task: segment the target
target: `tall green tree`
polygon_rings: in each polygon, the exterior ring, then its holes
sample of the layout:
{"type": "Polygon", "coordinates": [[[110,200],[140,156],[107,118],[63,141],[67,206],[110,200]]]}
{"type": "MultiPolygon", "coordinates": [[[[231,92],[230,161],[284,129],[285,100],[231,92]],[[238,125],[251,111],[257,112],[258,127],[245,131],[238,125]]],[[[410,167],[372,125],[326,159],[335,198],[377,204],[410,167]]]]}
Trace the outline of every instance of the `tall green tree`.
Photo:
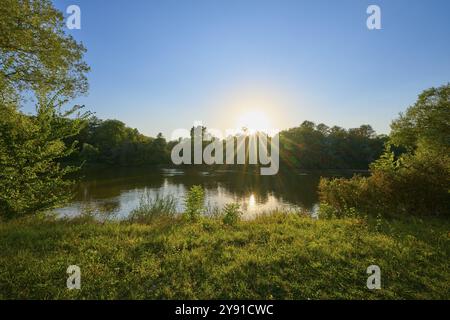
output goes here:
{"type": "Polygon", "coordinates": [[[67,144],[63,141],[77,134],[86,122],[87,113],[82,113],[80,105],[63,111],[64,104],[77,95],[87,92],[88,86],[86,75],[89,68],[83,60],[85,48],[64,32],[64,23],[63,14],[54,8],[50,0],[2,0],[0,7],[0,166],[0,215],[9,218],[38,212],[57,206],[72,196],[70,189],[71,181],[64,178],[77,168],[71,167],[61,167],[59,163],[60,159],[69,155],[74,149],[74,143],[67,144]],[[36,114],[31,116],[23,114],[19,109],[26,97],[33,96],[36,102],[36,114]]]}
{"type": "Polygon", "coordinates": [[[391,127],[391,141],[394,145],[406,147],[408,150],[413,151],[420,145],[425,148],[433,149],[440,152],[444,155],[448,155],[450,147],[450,83],[440,87],[427,89],[420,94],[416,103],[407,109],[405,113],[400,114],[399,118],[392,122],[391,127]]]}
{"type": "Polygon", "coordinates": [[[90,69],[83,60],[85,49],[82,44],[77,42],[69,35],[65,33],[64,17],[62,13],[54,8],[50,0],[2,0],[0,8],[0,99],[4,102],[19,102],[21,94],[26,91],[39,92],[52,95],[60,100],[54,103],[61,104],[78,95],[87,92],[88,86],[86,74],[90,69]]]}

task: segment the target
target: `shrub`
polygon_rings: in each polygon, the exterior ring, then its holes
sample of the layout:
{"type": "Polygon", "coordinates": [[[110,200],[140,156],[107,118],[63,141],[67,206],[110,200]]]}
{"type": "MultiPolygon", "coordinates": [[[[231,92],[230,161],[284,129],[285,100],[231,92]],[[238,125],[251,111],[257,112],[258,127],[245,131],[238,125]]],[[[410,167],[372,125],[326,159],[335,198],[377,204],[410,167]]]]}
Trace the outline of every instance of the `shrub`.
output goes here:
{"type": "Polygon", "coordinates": [[[158,194],[153,198],[150,193],[146,192],[147,193],[142,194],[140,198],[139,206],[130,212],[128,220],[134,222],[151,222],[154,218],[163,216],[170,217],[174,216],[176,213],[176,200],[172,195],[162,196],[158,194]]]}
{"type": "Polygon", "coordinates": [[[239,220],[242,214],[242,212],[238,209],[240,209],[240,205],[236,203],[229,203],[231,204],[226,204],[223,210],[223,216],[222,220],[224,224],[229,225],[235,225],[239,220]]]}
{"type": "Polygon", "coordinates": [[[185,210],[183,215],[186,220],[192,221],[197,220],[199,216],[203,213],[205,196],[204,191],[202,187],[197,185],[195,185],[190,188],[185,198],[185,210]]]}
{"type": "Polygon", "coordinates": [[[334,179],[321,178],[319,185],[319,193],[321,204],[319,214],[322,216],[329,216],[336,217],[347,216],[349,208],[358,208],[359,210],[366,211],[365,205],[368,200],[368,196],[370,192],[368,186],[368,181],[367,177],[355,176],[351,179],[342,178],[334,179]]]}
{"type": "MultiPolygon", "coordinates": [[[[450,216],[450,199],[449,195],[450,175],[450,131],[448,130],[450,121],[450,83],[438,88],[432,88],[423,92],[419,97],[415,104],[391,124],[391,137],[384,154],[370,166],[371,176],[366,178],[356,177],[349,179],[321,180],[319,187],[321,201],[327,205],[333,207],[333,214],[344,215],[347,208],[353,208],[365,213],[388,214],[410,214],[450,216]],[[396,158],[391,150],[391,145],[407,151],[396,158]]],[[[324,211],[330,213],[330,208],[324,206],[324,211]]]]}
{"type": "Polygon", "coordinates": [[[344,207],[340,209],[338,209],[331,205],[325,202],[321,202],[319,208],[319,218],[324,218],[328,219],[345,217],[352,218],[360,217],[364,217],[364,215],[354,207],[344,207]]]}
{"type": "Polygon", "coordinates": [[[0,104],[0,215],[7,219],[43,212],[63,204],[72,198],[74,181],[67,179],[70,174],[75,172],[80,168],[73,166],[61,166],[59,162],[62,158],[69,156],[74,150],[75,143],[66,147],[64,140],[77,134],[83,126],[83,121],[90,115],[85,113],[73,119],[66,118],[80,111],[81,107],[77,106],[66,112],[59,111],[52,103],[42,98],[38,103],[36,116],[28,116],[19,111],[17,107],[0,104]]]}
{"type": "Polygon", "coordinates": [[[319,193],[324,213],[339,216],[347,216],[351,207],[364,214],[381,214],[385,215],[398,214],[441,215],[449,215],[450,201],[448,193],[449,173],[445,159],[436,156],[429,152],[417,152],[413,155],[407,154],[395,159],[393,154],[388,150],[381,158],[371,165],[371,177],[356,176],[350,179],[321,179],[319,186],[319,193]],[[326,206],[332,206],[332,210],[326,206]]]}
{"type": "Polygon", "coordinates": [[[449,176],[448,161],[442,156],[435,154],[430,150],[425,150],[420,145],[414,154],[405,154],[395,161],[392,155],[389,160],[388,157],[384,157],[377,161],[371,166],[372,174],[370,181],[380,198],[380,202],[384,204],[384,209],[392,211],[393,213],[408,214],[412,213],[423,215],[449,215],[450,201],[448,189],[450,179],[449,176]]]}

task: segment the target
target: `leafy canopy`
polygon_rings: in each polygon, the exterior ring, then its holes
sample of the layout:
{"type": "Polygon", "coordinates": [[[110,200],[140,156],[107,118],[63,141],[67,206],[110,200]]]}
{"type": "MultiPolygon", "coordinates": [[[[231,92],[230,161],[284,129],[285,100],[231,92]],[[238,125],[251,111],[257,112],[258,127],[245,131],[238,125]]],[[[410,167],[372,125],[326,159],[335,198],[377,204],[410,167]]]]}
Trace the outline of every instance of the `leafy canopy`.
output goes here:
{"type": "Polygon", "coordinates": [[[437,88],[431,88],[424,91],[419,95],[418,99],[414,105],[408,108],[404,114],[400,114],[399,118],[392,122],[391,126],[392,132],[391,131],[390,141],[397,146],[403,146],[413,151],[420,143],[425,144],[427,148],[439,149],[447,153],[450,146],[450,83],[437,88]]]}
{"type": "Polygon", "coordinates": [[[83,60],[83,56],[86,51],[82,44],[78,43],[69,35],[64,32],[64,21],[63,14],[54,8],[50,0],[2,0],[0,12],[0,99],[4,102],[19,101],[21,93],[28,90],[35,92],[57,93],[61,103],[65,102],[79,94],[87,92],[88,86],[86,74],[90,69],[83,60]]]}
{"type": "Polygon", "coordinates": [[[59,161],[74,151],[75,142],[67,145],[64,141],[79,133],[89,114],[80,112],[80,106],[76,106],[66,111],[62,110],[63,105],[78,94],[85,93],[88,87],[86,73],[90,69],[83,60],[85,48],[64,32],[63,14],[55,9],[50,0],[2,0],[0,8],[0,177],[0,216],[9,218],[44,211],[63,203],[72,196],[71,188],[72,181],[64,179],[69,174],[77,169],[73,167],[61,167],[59,161]],[[32,116],[26,115],[18,110],[25,96],[33,96],[37,99],[36,114],[32,116]],[[68,118],[75,115],[74,119],[68,118]]]}

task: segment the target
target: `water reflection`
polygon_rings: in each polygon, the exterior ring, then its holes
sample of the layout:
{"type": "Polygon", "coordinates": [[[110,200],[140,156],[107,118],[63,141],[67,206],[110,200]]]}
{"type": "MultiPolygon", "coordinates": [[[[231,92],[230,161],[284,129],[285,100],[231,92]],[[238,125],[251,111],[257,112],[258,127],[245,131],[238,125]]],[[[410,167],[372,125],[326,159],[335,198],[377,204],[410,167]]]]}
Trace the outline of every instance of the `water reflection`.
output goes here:
{"type": "Polygon", "coordinates": [[[256,204],[255,197],[253,193],[250,196],[248,203],[248,208],[246,209],[251,209],[255,208],[256,204]]]}
{"type": "Polygon", "coordinates": [[[71,204],[56,211],[65,216],[73,216],[84,212],[114,216],[118,218],[125,218],[132,209],[138,205],[140,197],[143,193],[148,193],[153,196],[160,195],[173,195],[177,200],[177,210],[181,212],[183,208],[183,198],[187,190],[193,185],[201,185],[205,188],[206,200],[206,205],[211,208],[222,208],[226,203],[235,202],[240,204],[242,210],[246,212],[246,218],[250,218],[258,214],[278,209],[305,209],[313,212],[317,204],[317,187],[321,174],[307,174],[295,172],[284,173],[280,172],[274,176],[260,176],[259,171],[239,170],[215,170],[147,167],[148,168],[120,168],[85,171],[83,181],[79,184],[77,195],[71,204]]]}

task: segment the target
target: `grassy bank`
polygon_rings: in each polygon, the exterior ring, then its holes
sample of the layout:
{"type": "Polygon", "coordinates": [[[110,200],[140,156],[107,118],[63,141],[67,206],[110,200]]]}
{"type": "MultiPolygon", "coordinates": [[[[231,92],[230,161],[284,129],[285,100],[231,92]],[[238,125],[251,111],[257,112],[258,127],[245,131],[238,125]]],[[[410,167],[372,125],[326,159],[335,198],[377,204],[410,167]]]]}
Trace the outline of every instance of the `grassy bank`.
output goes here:
{"type": "Polygon", "coordinates": [[[351,298],[372,299],[387,298],[400,299],[407,298],[450,299],[450,272],[448,266],[450,256],[449,221],[433,219],[421,220],[412,218],[387,221],[377,224],[354,219],[319,220],[293,215],[274,214],[251,221],[240,222],[235,226],[224,226],[220,220],[206,217],[193,224],[172,218],[160,218],[150,224],[139,224],[112,222],[101,224],[88,219],[80,219],[73,221],[48,221],[31,219],[0,223],[0,298],[75,299],[113,299],[131,298],[168,299],[237,298],[286,299],[351,298]],[[381,267],[382,290],[368,290],[366,268],[373,263],[381,267]],[[74,264],[81,268],[81,290],[66,290],[67,267],[74,264]]]}

